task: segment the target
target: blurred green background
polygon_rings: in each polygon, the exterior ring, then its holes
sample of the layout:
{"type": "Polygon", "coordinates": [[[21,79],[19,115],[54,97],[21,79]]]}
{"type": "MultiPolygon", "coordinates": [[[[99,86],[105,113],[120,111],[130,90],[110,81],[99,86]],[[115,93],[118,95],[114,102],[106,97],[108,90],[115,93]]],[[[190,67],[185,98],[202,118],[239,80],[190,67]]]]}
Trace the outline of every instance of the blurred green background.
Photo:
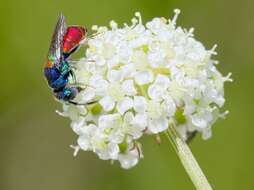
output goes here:
{"type": "Polygon", "coordinates": [[[92,24],[107,25],[109,20],[113,19],[120,23],[129,21],[137,10],[141,11],[144,20],[147,21],[155,16],[172,17],[174,8],[179,8],[183,11],[177,23],[187,28],[196,27],[195,36],[209,48],[215,43],[219,44],[217,58],[221,63],[219,67],[220,71],[225,74],[229,71],[233,73],[234,83],[226,83],[226,109],[231,110],[227,118],[216,123],[213,129],[213,138],[205,142],[198,136],[191,144],[191,148],[214,188],[219,190],[232,189],[254,189],[254,165],[253,136],[254,130],[253,102],[254,94],[253,80],[254,70],[254,20],[254,0],[211,0],[127,0],[123,1],[117,0],[92,0],[88,1],[82,0],[40,0],[36,1],[28,0],[10,0],[6,1],[0,0],[0,79],[1,83],[0,94],[0,190],[89,190],[119,190],[194,189],[192,184],[169,143],[164,138],[161,146],[156,145],[153,138],[148,137],[143,140],[145,158],[133,169],[126,171],[121,169],[118,164],[112,165],[108,162],[99,160],[93,153],[81,152],[74,158],[69,145],[75,142],[76,137],[69,126],[69,120],[59,117],[54,111],[60,108],[60,104],[53,100],[52,95],[44,79],[42,70],[56,20],[60,12],[64,13],[69,24],[86,25],[89,29],[92,24]]]}

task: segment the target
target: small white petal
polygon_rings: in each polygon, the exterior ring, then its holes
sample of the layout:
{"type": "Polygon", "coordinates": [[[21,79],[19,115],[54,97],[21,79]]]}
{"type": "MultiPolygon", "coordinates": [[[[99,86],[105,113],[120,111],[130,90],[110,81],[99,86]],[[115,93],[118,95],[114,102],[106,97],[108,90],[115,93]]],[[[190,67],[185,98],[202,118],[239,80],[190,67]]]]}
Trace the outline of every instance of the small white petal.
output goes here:
{"type": "Polygon", "coordinates": [[[125,97],[117,103],[117,109],[119,113],[123,115],[124,113],[133,107],[133,101],[132,99],[128,97],[125,97]]]}
{"type": "Polygon", "coordinates": [[[145,130],[145,129],[147,126],[148,121],[147,121],[148,119],[146,114],[136,114],[132,122],[132,123],[137,129],[141,131],[145,130]]]}
{"type": "Polygon", "coordinates": [[[154,78],[153,73],[149,71],[139,71],[141,72],[137,72],[135,76],[135,81],[138,85],[142,85],[147,84],[152,82],[154,78]]]}
{"type": "Polygon", "coordinates": [[[161,118],[157,119],[154,119],[149,121],[148,130],[155,134],[156,134],[165,130],[168,128],[168,120],[165,118],[161,118]]]}
{"type": "Polygon", "coordinates": [[[156,101],[160,101],[162,98],[163,94],[165,94],[165,92],[159,85],[153,84],[154,85],[150,85],[148,89],[148,94],[150,98],[156,101]]]}
{"type": "Polygon", "coordinates": [[[139,113],[144,113],[146,111],[147,107],[147,102],[145,98],[141,96],[134,96],[134,110],[139,113]]]}
{"type": "Polygon", "coordinates": [[[122,84],[122,89],[125,91],[126,95],[132,96],[136,94],[137,92],[135,88],[133,80],[125,80],[122,84]]]}
{"type": "Polygon", "coordinates": [[[100,130],[101,129],[114,128],[116,126],[120,125],[121,123],[120,124],[121,120],[121,115],[117,113],[113,114],[109,114],[100,116],[98,120],[100,130]]]}
{"type": "Polygon", "coordinates": [[[121,72],[122,70],[123,76],[124,78],[128,78],[132,77],[135,70],[135,68],[132,64],[129,64],[125,65],[121,67],[121,72]]]}
{"type": "Polygon", "coordinates": [[[119,83],[115,82],[117,83],[111,83],[108,88],[107,91],[108,94],[116,101],[117,101],[121,100],[124,96],[125,95],[124,91],[119,83]]]}
{"type": "Polygon", "coordinates": [[[78,120],[82,119],[83,116],[86,115],[87,111],[84,106],[80,106],[68,105],[64,105],[63,107],[64,113],[63,111],[62,115],[67,116],[69,116],[72,121],[80,121],[78,120]]]}
{"type": "Polygon", "coordinates": [[[128,124],[133,122],[134,118],[134,116],[132,112],[127,112],[124,116],[124,122],[128,123],[128,124]]]}
{"type": "Polygon", "coordinates": [[[157,85],[158,85],[163,89],[169,88],[167,87],[170,85],[170,81],[168,76],[163,75],[159,74],[156,78],[155,82],[153,82],[157,85]]]}
{"type": "Polygon", "coordinates": [[[81,136],[80,135],[77,142],[80,148],[86,151],[86,150],[90,150],[91,148],[90,139],[85,135],[81,136]]]}
{"type": "Polygon", "coordinates": [[[78,141],[78,145],[82,148],[80,149],[87,150],[91,150],[92,148],[92,143],[91,139],[94,138],[94,137],[97,132],[97,127],[94,125],[87,125],[89,126],[84,126],[82,129],[82,131],[79,137],[77,143],[78,141]]]}
{"type": "Polygon", "coordinates": [[[101,78],[103,77],[96,75],[92,76],[90,79],[90,83],[89,83],[91,87],[95,89],[96,96],[97,95],[101,96],[105,95],[106,91],[107,92],[108,85],[109,85],[107,81],[101,78]]]}
{"type": "Polygon", "coordinates": [[[111,159],[108,151],[103,149],[102,150],[100,149],[96,149],[94,152],[98,155],[101,160],[107,160],[111,159]]]}
{"type": "Polygon", "coordinates": [[[173,99],[174,98],[169,97],[171,96],[166,96],[164,100],[165,100],[165,105],[167,113],[168,116],[170,117],[174,115],[176,110],[176,105],[173,99]]]}
{"type": "Polygon", "coordinates": [[[208,124],[209,123],[205,120],[206,119],[197,115],[193,115],[191,118],[192,124],[196,126],[197,127],[202,128],[206,128],[208,124]]]}
{"type": "Polygon", "coordinates": [[[110,142],[116,143],[119,144],[123,142],[126,134],[123,133],[123,130],[122,132],[120,128],[118,129],[114,129],[110,132],[109,137],[108,136],[110,142]]]}
{"type": "Polygon", "coordinates": [[[122,81],[123,77],[123,74],[121,70],[110,70],[108,73],[107,77],[110,82],[117,82],[122,81]]]}
{"type": "Polygon", "coordinates": [[[74,132],[79,135],[81,134],[82,128],[85,124],[85,120],[86,119],[82,118],[78,120],[76,120],[71,122],[71,127],[74,132]]]}
{"type": "Polygon", "coordinates": [[[115,105],[115,103],[112,97],[108,96],[106,96],[102,98],[99,102],[101,106],[102,106],[105,111],[109,111],[113,110],[113,109],[115,105]]]}
{"type": "Polygon", "coordinates": [[[130,128],[129,127],[128,134],[132,136],[133,139],[139,139],[143,134],[143,132],[134,126],[130,128]]]}
{"type": "Polygon", "coordinates": [[[113,143],[109,143],[108,146],[108,152],[110,156],[110,158],[114,160],[118,158],[119,148],[118,144],[113,143]]]}
{"type": "Polygon", "coordinates": [[[98,57],[95,62],[96,62],[96,65],[101,66],[105,65],[106,64],[106,60],[102,57],[98,57]]]}
{"type": "Polygon", "coordinates": [[[205,141],[206,140],[210,138],[211,138],[212,134],[212,132],[210,128],[205,128],[207,129],[202,130],[202,137],[205,141]]]}
{"type": "Polygon", "coordinates": [[[80,130],[80,135],[84,135],[91,136],[95,135],[97,131],[97,126],[93,124],[90,124],[86,126],[84,124],[80,130]]]}
{"type": "Polygon", "coordinates": [[[87,89],[83,90],[79,93],[78,94],[75,99],[74,101],[77,102],[84,103],[92,101],[95,97],[95,93],[94,89],[90,88],[85,88],[87,89]]]}
{"type": "Polygon", "coordinates": [[[135,149],[133,150],[128,152],[124,154],[120,154],[118,158],[119,162],[120,160],[121,167],[125,169],[129,169],[136,165],[138,163],[139,157],[138,151],[135,149]]]}
{"type": "Polygon", "coordinates": [[[90,77],[89,84],[92,86],[96,87],[100,84],[97,82],[103,80],[103,77],[99,75],[94,75],[90,77]]]}

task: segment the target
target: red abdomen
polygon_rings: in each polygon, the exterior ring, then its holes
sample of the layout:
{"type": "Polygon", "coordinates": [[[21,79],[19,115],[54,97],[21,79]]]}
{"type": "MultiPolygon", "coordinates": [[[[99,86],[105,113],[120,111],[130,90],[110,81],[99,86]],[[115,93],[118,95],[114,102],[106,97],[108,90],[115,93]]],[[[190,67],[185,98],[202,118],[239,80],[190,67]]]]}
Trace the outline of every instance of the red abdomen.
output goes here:
{"type": "Polygon", "coordinates": [[[68,27],[65,35],[63,41],[63,53],[67,54],[69,53],[75,48],[79,45],[80,41],[81,41],[85,38],[87,30],[83,27],[79,26],[71,26],[69,27],[68,27]]]}

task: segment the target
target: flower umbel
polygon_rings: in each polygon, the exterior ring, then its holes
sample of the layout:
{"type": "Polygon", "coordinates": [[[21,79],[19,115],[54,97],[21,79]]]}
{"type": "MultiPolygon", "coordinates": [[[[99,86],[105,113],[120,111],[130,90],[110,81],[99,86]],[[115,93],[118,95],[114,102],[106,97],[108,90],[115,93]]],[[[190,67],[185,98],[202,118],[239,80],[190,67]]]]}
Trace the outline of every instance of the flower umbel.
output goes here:
{"type": "Polygon", "coordinates": [[[61,114],[71,119],[71,127],[79,137],[75,149],[75,155],[79,149],[95,152],[102,160],[118,160],[123,168],[127,169],[136,165],[143,156],[141,144],[139,140],[144,134],[151,135],[167,131],[170,125],[173,125],[183,140],[187,140],[189,134],[195,131],[200,132],[205,140],[211,136],[211,126],[219,117],[223,117],[227,112],[223,113],[219,111],[225,102],[224,95],[224,81],[231,81],[230,75],[223,77],[215,66],[218,62],[211,58],[215,53],[216,46],[208,50],[198,41],[194,39],[193,28],[186,30],[175,25],[179,11],[176,9],[174,19],[155,18],[145,24],[142,21],[140,13],[136,13],[131,25],[124,24],[121,28],[115,21],[110,21],[110,27],[104,27],[92,26],[96,33],[93,38],[88,39],[85,55],[75,66],[76,82],[85,87],[75,98],[75,102],[82,104],[95,101],[95,103],[87,105],[64,105],[64,110],[61,114]],[[94,60],[89,62],[86,60],[94,60]]]}

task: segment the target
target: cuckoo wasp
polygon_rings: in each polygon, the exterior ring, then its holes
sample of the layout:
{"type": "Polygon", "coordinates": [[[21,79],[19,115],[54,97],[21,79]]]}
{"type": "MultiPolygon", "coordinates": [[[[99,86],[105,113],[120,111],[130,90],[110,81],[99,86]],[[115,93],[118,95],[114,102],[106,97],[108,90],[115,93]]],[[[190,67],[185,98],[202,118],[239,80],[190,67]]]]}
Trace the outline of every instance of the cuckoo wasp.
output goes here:
{"type": "Polygon", "coordinates": [[[86,39],[87,30],[85,27],[79,26],[67,26],[65,21],[65,17],[61,14],[57,22],[52,38],[47,58],[47,61],[44,68],[44,74],[49,86],[51,87],[56,98],[59,100],[67,102],[74,104],[78,104],[72,101],[76,97],[77,93],[83,88],[73,85],[75,86],[70,85],[68,80],[71,75],[75,79],[74,74],[70,66],[70,62],[68,59],[69,56],[76,51],[80,44],[82,40],[86,39]]]}

